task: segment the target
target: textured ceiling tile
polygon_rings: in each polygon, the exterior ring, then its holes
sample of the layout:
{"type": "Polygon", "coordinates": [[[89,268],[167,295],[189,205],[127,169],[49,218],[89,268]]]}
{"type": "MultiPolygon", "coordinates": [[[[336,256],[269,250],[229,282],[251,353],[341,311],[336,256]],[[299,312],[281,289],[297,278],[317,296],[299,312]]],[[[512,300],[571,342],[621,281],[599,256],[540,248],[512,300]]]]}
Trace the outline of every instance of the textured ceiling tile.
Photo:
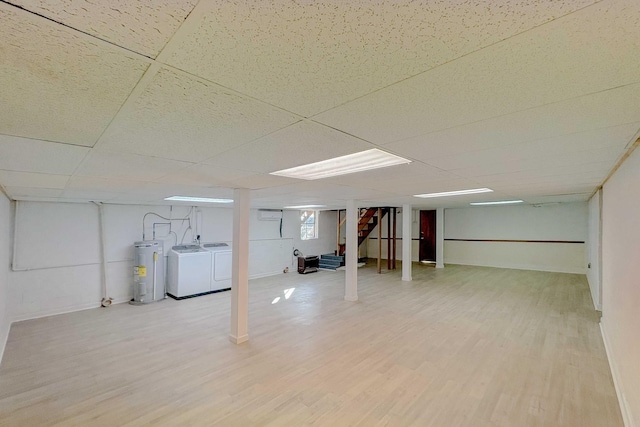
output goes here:
{"type": "Polygon", "coordinates": [[[0,104],[0,133],[19,136],[88,146],[92,146],[116,113],[146,69],[147,63],[130,54],[102,42],[96,41],[47,20],[16,9],[0,3],[0,86],[3,92],[3,100],[0,104]]]}
{"type": "Polygon", "coordinates": [[[260,102],[238,96],[221,87],[169,69],[161,69],[146,89],[131,107],[131,111],[124,115],[119,115],[109,128],[101,140],[101,146],[113,150],[187,161],[197,162],[229,149],[239,144],[245,143],[296,122],[299,118],[260,102]]]}
{"type": "Polygon", "coordinates": [[[376,143],[386,143],[495,117],[640,81],[640,3],[635,0],[603,1],[602,2],[436,68],[425,73],[379,91],[314,117],[318,121],[376,143]]]}
{"type": "Polygon", "coordinates": [[[0,135],[0,169],[28,172],[36,172],[54,174],[66,174],[70,176],[91,149],[77,146],[10,136],[0,135]]]}
{"type": "Polygon", "coordinates": [[[529,183],[555,181],[561,180],[564,176],[577,174],[592,177],[597,176],[606,177],[613,166],[611,161],[587,163],[569,168],[565,165],[557,166],[543,166],[538,168],[513,172],[497,173],[490,174],[475,178],[484,187],[490,187],[496,183],[520,183],[529,183]]]}
{"type": "MultiPolygon", "coordinates": [[[[336,184],[330,183],[323,179],[319,180],[300,180],[290,179],[289,183],[275,187],[263,188],[252,191],[252,197],[261,198],[267,198],[281,196],[289,196],[299,194],[305,195],[305,197],[316,197],[319,192],[326,191],[330,191],[335,188],[336,184]]],[[[286,178],[273,176],[275,178],[286,178]]]]}
{"type": "Polygon", "coordinates": [[[516,144],[476,151],[471,151],[461,154],[430,160],[430,164],[444,170],[452,170],[472,168],[479,163],[486,165],[520,162],[540,158],[562,158],[569,154],[585,151],[603,149],[615,154],[615,158],[622,152],[630,140],[640,127],[640,122],[573,134],[533,141],[522,144],[516,144]]]}
{"type": "Polygon", "coordinates": [[[144,188],[146,196],[156,200],[161,200],[166,197],[175,196],[207,197],[216,198],[233,198],[233,189],[221,187],[200,187],[176,184],[163,184],[152,182],[146,184],[144,188]]]}
{"type": "Polygon", "coordinates": [[[575,194],[590,193],[594,193],[597,187],[597,184],[588,183],[564,185],[561,183],[555,183],[553,184],[510,187],[504,186],[499,186],[499,191],[515,196],[519,198],[524,198],[528,195],[575,194]]]}
{"type": "Polygon", "coordinates": [[[118,196],[118,192],[107,192],[95,190],[91,190],[71,189],[67,188],[61,192],[60,198],[65,200],[72,201],[91,201],[102,202],[109,201],[113,199],[118,196]]]}
{"type": "Polygon", "coordinates": [[[0,185],[8,187],[39,188],[62,189],[64,188],[69,178],[69,175],[58,175],[37,173],[0,170],[0,185]]]}
{"type": "Polygon", "coordinates": [[[234,188],[247,188],[255,190],[273,187],[277,187],[300,181],[296,179],[266,174],[260,174],[258,175],[254,175],[232,179],[227,180],[226,186],[234,188]]]}
{"type": "Polygon", "coordinates": [[[370,149],[375,147],[368,143],[330,128],[310,122],[303,121],[273,133],[250,143],[223,153],[206,161],[207,164],[232,167],[255,172],[271,172],[370,149]]]}
{"type": "Polygon", "coordinates": [[[412,163],[393,166],[334,177],[322,180],[329,183],[356,186],[365,186],[369,188],[379,188],[384,190],[408,182],[414,182],[424,180],[441,180],[453,176],[436,168],[414,160],[412,163]]]}
{"type": "Polygon", "coordinates": [[[498,117],[427,134],[384,145],[384,148],[392,150],[396,153],[428,162],[434,159],[492,148],[524,143],[536,140],[572,134],[635,122],[640,116],[640,83],[619,88],[498,117]]]}
{"type": "Polygon", "coordinates": [[[127,180],[146,181],[151,181],[156,180],[170,173],[175,172],[190,166],[190,163],[183,162],[153,157],[93,150],[89,155],[76,172],[74,175],[95,177],[112,178],[127,180]]]}
{"type": "Polygon", "coordinates": [[[132,192],[145,193],[147,183],[142,181],[120,179],[114,178],[109,179],[89,176],[72,176],[69,180],[65,188],[65,189],[91,191],[106,192],[113,192],[117,193],[126,192],[132,192]]]}
{"type": "Polygon", "coordinates": [[[190,185],[203,187],[218,186],[230,180],[246,177],[252,175],[252,172],[248,172],[233,168],[207,165],[193,165],[188,168],[169,174],[157,180],[157,182],[190,185]]]}
{"type": "Polygon", "coordinates": [[[539,170],[484,176],[480,180],[484,186],[492,188],[498,185],[525,185],[545,183],[590,182],[601,183],[608,172],[609,168],[601,168],[594,171],[583,171],[571,173],[556,169],[556,173],[550,174],[550,169],[542,170],[540,173],[539,170]]]}
{"type": "Polygon", "coordinates": [[[155,57],[174,33],[196,4],[198,0],[161,0],[143,1],[117,0],[99,1],[77,0],[12,0],[12,3],[89,34],[147,56],[155,57]]]}
{"type": "Polygon", "coordinates": [[[523,198],[526,202],[534,204],[541,204],[548,203],[555,204],[560,203],[581,202],[589,200],[593,192],[586,192],[584,193],[561,195],[527,195],[523,198]]]}
{"type": "Polygon", "coordinates": [[[385,1],[355,1],[333,0],[313,2],[278,0],[267,3],[254,1],[245,2],[218,0],[210,3],[210,9],[194,32],[183,40],[169,61],[172,65],[305,116],[312,115],[426,70],[590,4],[595,0],[543,2],[512,0],[498,2],[461,0],[385,1]]]}
{"type": "Polygon", "coordinates": [[[467,177],[480,177],[488,175],[498,174],[557,167],[564,168],[567,173],[584,170],[597,163],[599,168],[601,163],[608,164],[613,167],[621,154],[621,152],[607,148],[605,149],[582,151],[555,156],[521,159],[516,161],[501,163],[480,163],[476,166],[465,168],[457,169],[452,173],[467,177]]]}
{"type": "MultiPolygon", "coordinates": [[[[368,188],[361,188],[335,185],[333,187],[322,190],[317,190],[313,192],[312,196],[322,200],[325,199],[344,200],[342,201],[351,200],[356,200],[369,198],[377,196],[379,197],[384,196],[393,196],[393,193],[386,193],[382,191],[368,188]]],[[[298,193],[299,196],[304,196],[305,192],[298,193]]]]}
{"type": "Polygon", "coordinates": [[[5,188],[10,197],[16,200],[24,200],[25,197],[37,199],[35,198],[56,198],[60,197],[63,191],[60,189],[45,188],[23,187],[19,187],[7,186],[5,188]]]}
{"type": "Polygon", "coordinates": [[[472,189],[483,187],[474,181],[470,179],[452,176],[450,179],[444,180],[430,180],[426,179],[422,180],[415,180],[412,182],[408,182],[401,186],[397,186],[395,191],[392,191],[396,194],[405,195],[410,195],[463,190],[472,189]]]}

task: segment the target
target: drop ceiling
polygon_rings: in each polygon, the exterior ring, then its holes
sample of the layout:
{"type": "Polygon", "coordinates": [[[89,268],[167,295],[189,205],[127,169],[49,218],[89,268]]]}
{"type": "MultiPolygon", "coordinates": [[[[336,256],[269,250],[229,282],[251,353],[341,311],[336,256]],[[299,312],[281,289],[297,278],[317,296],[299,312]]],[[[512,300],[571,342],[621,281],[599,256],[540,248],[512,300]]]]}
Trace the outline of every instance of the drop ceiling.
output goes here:
{"type": "Polygon", "coordinates": [[[597,189],[640,134],[640,3],[636,0],[497,1],[403,0],[230,2],[225,0],[161,0],[137,4],[124,0],[110,2],[13,0],[0,2],[0,88],[0,186],[15,200],[164,204],[163,197],[178,195],[225,198],[233,195],[233,188],[251,188],[253,207],[279,208],[289,205],[323,204],[337,209],[353,198],[362,206],[412,204],[425,207],[461,206],[473,201],[520,199],[533,203],[585,201],[597,189]],[[412,160],[411,164],[314,181],[277,177],[268,173],[373,148],[379,148],[412,160]],[[411,195],[481,187],[493,188],[495,193],[423,200],[411,195]]]}

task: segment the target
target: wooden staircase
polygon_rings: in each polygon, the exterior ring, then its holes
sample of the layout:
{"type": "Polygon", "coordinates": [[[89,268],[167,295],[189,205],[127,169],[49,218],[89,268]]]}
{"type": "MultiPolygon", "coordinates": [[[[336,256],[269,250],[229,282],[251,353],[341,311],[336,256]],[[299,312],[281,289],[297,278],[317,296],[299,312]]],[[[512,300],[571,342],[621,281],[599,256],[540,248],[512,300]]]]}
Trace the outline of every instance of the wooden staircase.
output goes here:
{"type": "MultiPolygon", "coordinates": [[[[378,218],[378,208],[364,208],[360,210],[360,216],[358,222],[358,247],[362,244],[373,230],[389,212],[391,208],[381,208],[381,218],[378,218]]],[[[338,255],[344,255],[346,245],[342,242],[339,246],[338,255]]],[[[339,228],[343,225],[346,220],[346,216],[340,223],[338,227],[339,228]]]]}

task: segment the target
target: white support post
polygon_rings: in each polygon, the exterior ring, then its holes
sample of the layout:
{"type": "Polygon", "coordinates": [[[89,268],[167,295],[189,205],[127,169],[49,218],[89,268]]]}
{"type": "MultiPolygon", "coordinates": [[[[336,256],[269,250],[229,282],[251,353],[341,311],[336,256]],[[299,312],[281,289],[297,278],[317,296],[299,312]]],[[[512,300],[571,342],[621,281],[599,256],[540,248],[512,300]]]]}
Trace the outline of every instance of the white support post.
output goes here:
{"type": "Polygon", "coordinates": [[[346,269],[345,282],[345,295],[344,299],[348,301],[358,301],[357,291],[358,269],[358,220],[359,216],[355,200],[350,200],[347,202],[346,219],[346,242],[345,265],[346,269]]]}
{"type": "Polygon", "coordinates": [[[410,204],[404,204],[402,208],[402,261],[402,281],[412,281],[412,238],[411,234],[412,224],[412,208],[410,204]]]}
{"type": "Polygon", "coordinates": [[[436,213],[436,268],[444,268],[444,208],[437,208],[436,213]]]}
{"type": "Polygon", "coordinates": [[[248,278],[249,256],[249,230],[250,208],[250,189],[234,189],[234,196],[233,239],[232,254],[232,277],[231,300],[231,327],[229,340],[235,344],[239,344],[248,340],[248,278]]]}

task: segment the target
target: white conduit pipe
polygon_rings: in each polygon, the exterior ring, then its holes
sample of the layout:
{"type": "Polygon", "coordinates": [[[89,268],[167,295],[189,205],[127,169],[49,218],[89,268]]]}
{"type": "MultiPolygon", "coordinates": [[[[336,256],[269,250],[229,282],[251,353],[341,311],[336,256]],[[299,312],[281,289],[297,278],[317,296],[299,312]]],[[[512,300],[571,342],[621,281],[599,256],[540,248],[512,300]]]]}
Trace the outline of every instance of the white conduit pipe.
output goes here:
{"type": "Polygon", "coordinates": [[[102,264],[101,262],[102,270],[102,298],[101,303],[102,307],[109,307],[114,299],[108,297],[108,266],[107,259],[105,223],[104,207],[105,206],[101,203],[92,202],[98,207],[100,227],[100,238],[101,244],[102,264]]]}

